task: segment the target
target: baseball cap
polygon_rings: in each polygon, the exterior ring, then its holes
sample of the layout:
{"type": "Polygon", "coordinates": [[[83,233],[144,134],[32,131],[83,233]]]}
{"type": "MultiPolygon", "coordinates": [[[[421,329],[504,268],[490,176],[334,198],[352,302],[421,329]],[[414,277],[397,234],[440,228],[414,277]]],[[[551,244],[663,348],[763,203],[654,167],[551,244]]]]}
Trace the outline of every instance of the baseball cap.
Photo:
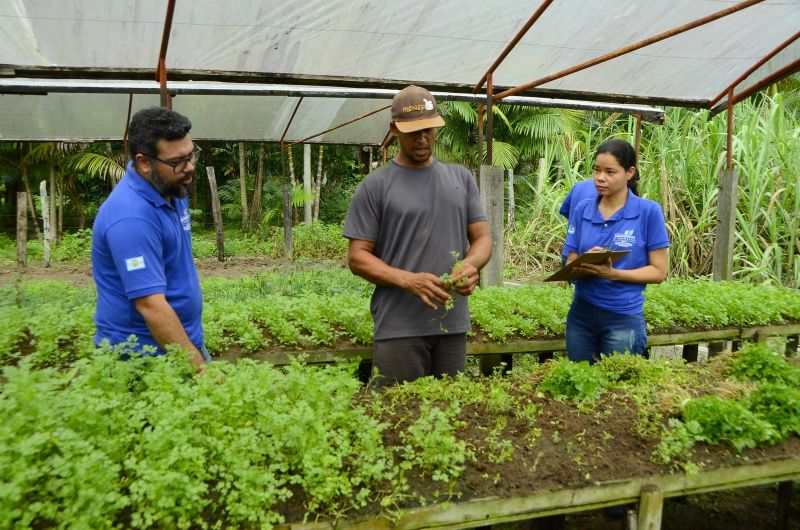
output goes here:
{"type": "Polygon", "coordinates": [[[399,91],[394,97],[391,109],[391,117],[400,132],[407,133],[413,132],[428,128],[444,126],[444,121],[437,112],[435,99],[428,90],[415,85],[411,85],[399,91]]]}

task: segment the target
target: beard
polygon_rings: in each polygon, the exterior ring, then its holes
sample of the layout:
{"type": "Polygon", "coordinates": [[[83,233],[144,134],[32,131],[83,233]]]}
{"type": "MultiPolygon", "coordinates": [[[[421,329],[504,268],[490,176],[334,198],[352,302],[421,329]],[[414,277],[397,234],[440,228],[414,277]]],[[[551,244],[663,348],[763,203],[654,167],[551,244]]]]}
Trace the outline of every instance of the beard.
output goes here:
{"type": "Polygon", "coordinates": [[[166,182],[154,167],[151,176],[151,183],[158,193],[164,197],[177,198],[183,199],[188,197],[192,189],[194,180],[195,173],[194,171],[185,173],[184,178],[192,178],[192,183],[187,186],[180,184],[181,181],[173,182],[166,182]]]}

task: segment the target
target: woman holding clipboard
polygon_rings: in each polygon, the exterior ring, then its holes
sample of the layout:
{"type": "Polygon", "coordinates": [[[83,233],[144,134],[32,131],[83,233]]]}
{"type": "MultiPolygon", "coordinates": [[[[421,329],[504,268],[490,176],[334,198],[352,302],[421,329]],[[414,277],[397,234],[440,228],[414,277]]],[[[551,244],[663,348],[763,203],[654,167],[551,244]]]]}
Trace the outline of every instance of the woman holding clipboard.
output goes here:
{"type": "Polygon", "coordinates": [[[643,308],[645,284],[660,283],[666,278],[669,240],[661,207],[656,202],[638,197],[636,190],[638,176],[636,152],[628,142],[621,140],[609,140],[597,148],[593,176],[598,198],[584,200],[577,204],[570,215],[565,246],[568,264],[586,252],[630,251],[612,263],[610,258],[599,264],[586,263],[574,266],[573,272],[578,275],[573,302],[567,317],[565,341],[570,360],[595,362],[602,355],[626,352],[643,355],[647,341],[643,308]]]}

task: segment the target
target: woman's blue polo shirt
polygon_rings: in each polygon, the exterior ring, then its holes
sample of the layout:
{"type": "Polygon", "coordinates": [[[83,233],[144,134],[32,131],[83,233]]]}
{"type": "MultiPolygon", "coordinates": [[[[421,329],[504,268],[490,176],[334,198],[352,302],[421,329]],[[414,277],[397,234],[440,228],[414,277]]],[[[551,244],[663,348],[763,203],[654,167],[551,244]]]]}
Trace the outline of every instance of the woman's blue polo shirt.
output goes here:
{"type": "Polygon", "coordinates": [[[139,345],[153,345],[163,354],[152,336],[142,316],[135,308],[134,299],[162,292],[176,313],[193,344],[199,348],[203,345],[202,316],[202,297],[191,248],[191,220],[187,199],[165,200],[129,163],[126,174],[99,209],[93,228],[91,253],[93,273],[98,295],[95,317],[96,330],[95,344],[107,339],[113,344],[125,342],[131,334],[138,335],[139,345]]]}
{"type": "MultiPolygon", "coordinates": [[[[566,251],[581,254],[596,246],[607,247],[611,250],[630,250],[630,253],[614,262],[613,267],[619,269],[637,269],[649,265],[648,252],[670,246],[663,214],[660,205],[652,200],[640,198],[628,190],[627,203],[608,220],[604,220],[598,209],[600,197],[584,200],[577,204],[570,216],[565,246],[566,251]]],[[[575,282],[575,296],[603,309],[620,314],[638,314],[643,311],[645,284],[617,281],[591,276],[575,282]]]]}

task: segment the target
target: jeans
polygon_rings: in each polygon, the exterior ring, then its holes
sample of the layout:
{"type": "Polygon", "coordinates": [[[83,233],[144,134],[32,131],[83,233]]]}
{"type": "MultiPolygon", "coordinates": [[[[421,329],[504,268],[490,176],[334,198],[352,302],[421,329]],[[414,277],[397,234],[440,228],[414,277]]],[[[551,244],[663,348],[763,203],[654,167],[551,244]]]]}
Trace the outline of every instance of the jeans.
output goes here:
{"type": "Polygon", "coordinates": [[[576,297],[573,301],[567,317],[566,328],[566,343],[568,356],[571,361],[588,361],[592,364],[598,361],[601,354],[606,355],[628,352],[632,354],[645,355],[647,340],[645,322],[643,313],[632,315],[615,313],[598,307],[576,297]]]}

